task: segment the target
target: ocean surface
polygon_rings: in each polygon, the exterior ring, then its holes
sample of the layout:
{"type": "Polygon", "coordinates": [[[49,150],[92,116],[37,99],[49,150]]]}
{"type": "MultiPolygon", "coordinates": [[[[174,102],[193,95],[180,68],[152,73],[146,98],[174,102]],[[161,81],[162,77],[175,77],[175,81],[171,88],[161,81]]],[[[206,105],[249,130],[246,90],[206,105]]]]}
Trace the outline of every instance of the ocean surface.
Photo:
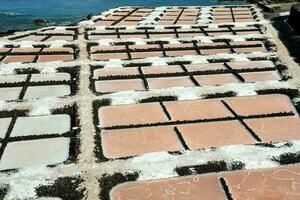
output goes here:
{"type": "Polygon", "coordinates": [[[176,6],[185,5],[201,6],[227,4],[243,4],[246,2],[242,0],[236,1],[201,0],[104,0],[34,0],[0,0],[0,32],[5,32],[9,30],[21,30],[37,28],[34,24],[34,20],[39,19],[46,19],[53,25],[66,25],[75,23],[86,17],[89,13],[97,14],[108,9],[121,6],[163,6],[172,5],[176,6]]]}

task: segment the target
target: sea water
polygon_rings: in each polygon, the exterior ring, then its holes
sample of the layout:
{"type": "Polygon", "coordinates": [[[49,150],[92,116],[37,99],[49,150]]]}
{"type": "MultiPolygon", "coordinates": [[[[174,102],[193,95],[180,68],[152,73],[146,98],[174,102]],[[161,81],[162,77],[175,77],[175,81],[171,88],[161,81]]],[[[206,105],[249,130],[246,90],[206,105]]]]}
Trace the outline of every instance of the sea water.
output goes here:
{"type": "Polygon", "coordinates": [[[239,4],[243,4],[246,2],[241,0],[237,1],[201,0],[0,0],[0,32],[4,32],[10,30],[21,30],[37,28],[38,27],[34,24],[34,20],[39,19],[44,19],[49,21],[53,25],[66,25],[78,22],[90,13],[97,14],[108,9],[121,6],[165,6],[169,5],[176,6],[185,6],[189,5],[194,6],[204,6],[226,4],[230,4],[234,5],[239,4]]]}

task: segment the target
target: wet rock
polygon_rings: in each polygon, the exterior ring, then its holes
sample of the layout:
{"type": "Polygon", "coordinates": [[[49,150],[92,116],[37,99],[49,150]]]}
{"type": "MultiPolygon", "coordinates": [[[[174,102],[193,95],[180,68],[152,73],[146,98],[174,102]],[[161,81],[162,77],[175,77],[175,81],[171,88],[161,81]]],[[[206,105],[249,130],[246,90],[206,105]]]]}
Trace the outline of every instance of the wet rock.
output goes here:
{"type": "Polygon", "coordinates": [[[91,13],[88,15],[87,15],[85,19],[87,20],[91,20],[94,15],[91,13]]]}
{"type": "Polygon", "coordinates": [[[49,21],[48,21],[44,19],[36,19],[35,21],[34,19],[34,24],[38,26],[45,26],[49,25],[49,21]]]}
{"type": "Polygon", "coordinates": [[[298,21],[300,18],[300,3],[296,3],[298,4],[295,4],[291,7],[290,14],[288,21],[292,28],[299,34],[300,34],[300,23],[298,21]]]}

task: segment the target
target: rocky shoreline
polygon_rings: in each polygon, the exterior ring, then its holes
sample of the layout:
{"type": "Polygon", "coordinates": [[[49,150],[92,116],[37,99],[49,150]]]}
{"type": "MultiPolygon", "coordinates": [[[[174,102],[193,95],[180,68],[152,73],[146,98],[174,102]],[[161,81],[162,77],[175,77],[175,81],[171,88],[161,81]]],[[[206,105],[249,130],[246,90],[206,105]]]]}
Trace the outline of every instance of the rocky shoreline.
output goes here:
{"type": "MultiPolygon", "coordinates": [[[[55,26],[62,26],[58,24],[59,25],[51,24],[51,22],[45,19],[37,19],[35,20],[34,20],[32,24],[33,24],[32,28],[26,29],[13,29],[6,31],[0,31],[0,37],[3,37],[8,36],[17,32],[22,32],[36,30],[38,28],[44,28],[49,27],[54,25],[55,26]]],[[[64,25],[63,26],[68,27],[69,26],[75,26],[80,22],[84,20],[89,20],[94,14],[89,13],[86,17],[85,17],[73,23],[68,24],[64,25]]]]}

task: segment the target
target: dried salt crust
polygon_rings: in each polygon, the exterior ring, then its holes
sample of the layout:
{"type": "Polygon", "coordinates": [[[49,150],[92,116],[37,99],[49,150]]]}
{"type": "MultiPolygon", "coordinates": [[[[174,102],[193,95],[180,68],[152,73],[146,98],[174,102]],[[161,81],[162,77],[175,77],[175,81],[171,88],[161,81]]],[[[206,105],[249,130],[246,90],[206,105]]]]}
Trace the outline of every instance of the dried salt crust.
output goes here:
{"type": "Polygon", "coordinates": [[[64,161],[68,159],[69,155],[68,151],[70,143],[70,138],[54,138],[52,139],[46,139],[25,141],[15,142],[9,143],[5,148],[4,154],[2,156],[0,164],[0,170],[12,169],[21,168],[19,167],[25,168],[30,166],[30,167],[42,165],[47,165],[56,164],[64,161]],[[27,158],[30,154],[30,159],[27,158]]]}
{"type": "MultiPolygon", "coordinates": [[[[195,27],[214,28],[223,28],[221,27],[225,25],[228,26],[235,28],[246,28],[252,26],[262,26],[267,23],[269,22],[265,21],[265,23],[251,22],[236,22],[232,24],[215,24],[195,25],[154,25],[156,26],[151,25],[138,27],[134,26],[130,26],[122,27],[121,26],[122,30],[126,30],[131,31],[138,30],[144,28],[149,28],[155,30],[165,30],[174,27],[181,29],[190,29],[195,27]]],[[[94,30],[103,31],[107,30],[108,27],[96,26],[89,26],[91,27],[86,27],[85,30],[88,31],[94,30]]],[[[120,27],[109,27],[109,30],[120,29],[120,27]]]]}
{"type": "MultiPolygon", "coordinates": [[[[193,41],[198,41],[202,43],[211,43],[214,41],[226,40],[234,42],[238,42],[250,40],[266,40],[271,38],[271,36],[269,35],[263,34],[265,35],[259,34],[251,34],[249,35],[229,35],[209,36],[197,36],[193,37],[193,41]]],[[[141,45],[146,44],[149,42],[154,42],[158,41],[165,42],[169,44],[179,44],[191,41],[191,39],[182,38],[178,38],[164,37],[166,38],[154,39],[126,39],[126,42],[131,43],[135,45],[141,45]]],[[[97,43],[100,45],[106,45],[104,46],[114,45],[114,43],[116,43],[124,41],[123,39],[103,39],[99,40],[88,40],[92,43],[97,43]]]]}
{"type": "MultiPolygon", "coordinates": [[[[201,10],[199,13],[196,26],[197,24],[206,25],[212,23],[212,20],[209,20],[212,18],[212,14],[211,10],[214,8],[225,8],[230,6],[205,6],[207,7],[199,6],[172,6],[170,7],[155,7],[153,11],[151,12],[146,16],[139,22],[138,26],[123,26],[127,29],[135,29],[140,26],[152,26],[156,24],[157,23],[156,19],[160,19],[164,13],[165,10],[169,8],[200,8],[201,10]]],[[[102,13],[101,15],[94,16],[89,20],[85,20],[79,23],[80,26],[88,27],[94,25],[96,20],[103,19],[112,14],[116,11],[119,11],[123,9],[130,8],[135,8],[133,7],[118,7],[120,8],[111,9],[102,13]]],[[[252,5],[242,5],[237,7],[246,7],[250,8],[252,14],[255,19],[255,22],[246,22],[240,23],[244,25],[257,23],[261,24],[266,23],[258,8],[256,6],[252,5]]],[[[238,23],[233,22],[235,23],[228,22],[230,23],[221,23],[218,25],[230,24],[228,25],[235,24],[240,24],[238,23]]],[[[104,28],[110,26],[100,26],[104,28]]],[[[118,25],[115,27],[124,27],[122,26],[118,26],[118,25]]],[[[185,25],[180,26],[184,28],[185,25]]],[[[146,8],[148,7],[144,7],[142,8],[146,8]]]]}
{"type": "MultiPolygon", "coordinates": [[[[13,41],[18,39],[19,38],[25,37],[31,35],[33,35],[37,33],[44,34],[42,33],[49,34],[67,34],[70,30],[74,31],[74,35],[76,36],[76,31],[80,31],[78,29],[81,27],[77,26],[49,26],[51,27],[42,28],[34,30],[22,31],[18,31],[10,35],[3,37],[0,38],[0,41],[13,41]]],[[[70,32],[69,34],[71,34],[70,32]]]]}
{"type": "MultiPolygon", "coordinates": [[[[0,71],[0,85],[1,83],[0,92],[0,99],[3,100],[10,101],[36,99],[48,99],[59,97],[63,97],[69,95],[74,95],[77,90],[77,81],[78,67],[58,68],[51,68],[46,64],[45,68],[41,69],[36,69],[32,68],[28,69],[25,67],[18,68],[12,67],[3,68],[5,71],[2,75],[0,71]],[[22,91],[26,86],[26,90],[22,96],[23,97],[19,97],[22,91]],[[27,79],[30,74],[30,79],[27,84],[27,79]]],[[[16,65],[12,64],[11,67],[16,65]]]]}
{"type": "Polygon", "coordinates": [[[77,126],[77,123],[72,119],[77,116],[70,116],[70,114],[76,112],[72,107],[67,109],[54,110],[51,115],[32,115],[26,116],[26,110],[15,110],[10,113],[8,110],[1,113],[1,133],[0,138],[3,139],[3,144],[7,144],[2,155],[0,162],[0,171],[5,170],[16,169],[22,167],[41,165],[49,165],[59,163],[70,159],[71,161],[74,153],[76,160],[76,152],[73,152],[74,140],[76,137],[76,132],[72,132],[70,128],[77,126]],[[9,138],[5,138],[7,133],[9,134],[9,138]]]}
{"type": "MultiPolygon", "coordinates": [[[[160,34],[162,30],[171,31],[169,30],[174,31],[172,33],[176,34],[175,31],[171,29],[169,28],[173,28],[176,29],[181,35],[183,30],[185,34],[186,33],[190,33],[186,31],[190,31],[192,33],[195,31],[203,33],[208,32],[215,32],[219,30],[220,31],[224,31],[224,27],[224,26],[217,26],[212,28],[209,28],[209,26],[204,26],[206,27],[200,26],[193,26],[181,28],[176,26],[174,26],[167,28],[163,27],[159,29],[157,27],[159,26],[155,26],[150,28],[141,29],[145,31],[143,32],[142,33],[140,29],[136,30],[121,30],[123,31],[118,33],[121,34],[127,33],[138,34],[142,34],[146,35],[146,31],[144,30],[148,30],[148,34],[151,29],[150,35],[151,34],[155,33],[160,34]],[[200,28],[204,28],[201,31],[200,28]]],[[[227,32],[231,33],[230,34],[234,31],[236,32],[240,32],[244,30],[251,31],[255,30],[260,32],[262,33],[251,34],[247,34],[248,36],[253,35],[251,36],[258,37],[262,35],[260,34],[265,34],[265,28],[261,25],[250,25],[252,26],[247,26],[240,28],[230,27],[232,26],[225,26],[228,29],[227,32]],[[229,27],[233,28],[229,29],[229,27]]],[[[95,28],[87,28],[86,31],[86,40],[90,36],[94,34],[96,35],[100,34],[104,34],[106,33],[111,34],[113,30],[114,32],[115,30],[115,35],[117,35],[117,30],[119,30],[118,28],[106,30],[98,30],[97,27],[95,28]]],[[[214,38],[225,36],[231,37],[231,35],[229,35],[224,34],[221,36],[216,35],[210,37],[216,37],[214,38]]],[[[242,38],[246,36],[247,35],[242,35],[241,34],[242,38]]],[[[194,36],[190,38],[197,38],[197,36],[194,36]]],[[[172,37],[168,37],[166,38],[172,39],[172,37]]],[[[88,40],[92,40],[94,39],[90,39],[88,40]]],[[[265,36],[269,37],[268,35],[265,36]]],[[[139,38],[135,38],[138,39],[139,41],[139,38]]]]}
{"type": "Polygon", "coordinates": [[[12,41],[0,41],[0,48],[2,48],[6,46],[7,45],[11,45],[15,47],[26,48],[33,48],[35,46],[41,45],[45,45],[52,48],[57,48],[64,47],[66,45],[72,45],[77,43],[73,41],[68,41],[58,40],[56,41],[47,41],[43,42],[25,41],[18,41],[20,42],[12,41]]]}
{"type": "Polygon", "coordinates": [[[31,68],[39,70],[42,73],[53,73],[57,72],[57,68],[61,68],[78,66],[83,65],[97,65],[105,67],[103,68],[114,67],[122,67],[125,65],[135,63],[135,64],[142,63],[149,63],[153,66],[167,65],[167,63],[177,62],[184,61],[191,62],[191,64],[209,63],[209,60],[225,60],[223,59],[234,61],[246,61],[260,59],[269,59],[277,57],[276,53],[272,52],[254,52],[252,53],[247,53],[231,54],[223,53],[211,55],[203,56],[202,55],[174,57],[154,57],[142,59],[128,60],[112,59],[108,61],[93,61],[88,59],[66,62],[56,61],[44,63],[42,65],[39,63],[26,63],[28,64],[20,63],[15,63],[1,64],[0,71],[0,75],[16,74],[15,70],[25,68],[31,68]]]}
{"type": "MultiPolygon", "coordinates": [[[[89,160],[89,165],[85,164],[86,158],[82,158],[78,164],[60,165],[53,168],[47,168],[43,166],[38,166],[21,169],[20,171],[12,174],[0,173],[0,184],[5,184],[9,183],[11,189],[5,199],[28,198],[36,198],[35,188],[40,185],[51,185],[55,179],[61,176],[73,175],[83,170],[88,170],[90,174],[84,178],[88,180],[85,184],[90,193],[89,197],[94,200],[98,194],[97,181],[91,177],[95,176],[100,178],[101,174],[112,174],[116,172],[127,173],[125,172],[140,171],[140,175],[139,180],[159,179],[160,178],[178,176],[174,171],[175,167],[204,164],[213,160],[224,160],[229,163],[236,161],[242,161],[245,165],[245,169],[253,169],[280,166],[271,159],[288,152],[297,153],[300,148],[300,141],[290,141],[290,146],[283,143],[274,144],[277,148],[270,148],[258,146],[244,145],[239,145],[227,146],[213,150],[199,150],[187,151],[180,155],[170,155],[165,152],[148,154],[125,160],[117,160],[105,163],[95,163],[89,160]],[[261,154],[257,157],[258,152],[261,154]]],[[[272,89],[297,89],[292,82],[267,81],[247,84],[232,84],[215,87],[211,86],[200,88],[173,88],[143,92],[123,92],[96,97],[90,94],[87,97],[77,96],[59,100],[48,98],[35,101],[23,102],[19,103],[13,102],[0,102],[0,110],[4,110],[18,108],[27,108],[32,115],[36,115],[47,113],[53,109],[76,102],[85,101],[92,101],[98,99],[111,98],[113,105],[137,103],[142,99],[155,96],[167,96],[165,95],[177,96],[179,100],[200,99],[211,93],[222,93],[230,91],[237,93],[237,96],[255,95],[257,90],[272,89]]],[[[266,53],[257,52],[249,54],[223,54],[207,56],[190,56],[171,58],[150,58],[131,61],[112,60],[105,62],[99,61],[79,60],[66,63],[60,62],[52,62],[46,63],[41,66],[37,63],[27,64],[0,64],[0,74],[14,74],[16,69],[27,67],[42,70],[46,73],[55,73],[58,67],[70,67],[76,65],[82,65],[86,67],[90,64],[97,65],[102,65],[105,67],[123,67],[124,64],[134,63],[149,62],[153,65],[165,65],[169,62],[188,60],[194,63],[206,63],[211,59],[227,59],[239,61],[247,61],[250,59],[269,59],[277,57],[275,53],[266,53]]],[[[252,23],[236,23],[237,26],[246,26],[249,24],[257,24],[258,22],[252,23]]],[[[80,136],[84,143],[88,136],[82,132],[80,136]]],[[[81,77],[89,76],[88,70],[81,73],[81,77]]],[[[212,28],[220,25],[211,24],[212,28]]],[[[23,45],[31,45],[34,43],[26,43],[23,45]]],[[[85,146],[83,149],[94,148],[85,146]]],[[[300,99],[295,98],[296,104],[300,99]]],[[[267,23],[262,20],[258,23],[267,23]]],[[[92,105],[88,103],[82,105],[92,105]]],[[[85,117],[81,115],[83,121],[85,117]]],[[[83,21],[81,25],[86,24],[83,21]]],[[[46,44],[52,44],[52,41],[46,44]]],[[[78,44],[76,40],[74,43],[78,44]]]]}

